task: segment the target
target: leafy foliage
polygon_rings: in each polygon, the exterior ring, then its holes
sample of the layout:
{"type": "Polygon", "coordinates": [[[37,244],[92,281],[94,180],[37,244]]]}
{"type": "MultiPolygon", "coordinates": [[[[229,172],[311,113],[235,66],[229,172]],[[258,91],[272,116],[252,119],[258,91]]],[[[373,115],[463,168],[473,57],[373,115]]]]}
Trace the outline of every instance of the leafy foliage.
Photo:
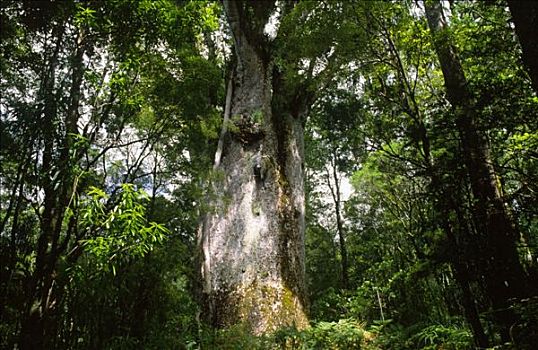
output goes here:
{"type": "Polygon", "coordinates": [[[241,326],[234,327],[218,332],[212,337],[207,337],[204,342],[200,345],[204,348],[233,349],[290,349],[302,350],[311,349],[359,349],[368,348],[366,344],[365,335],[369,333],[363,329],[363,325],[358,322],[353,320],[342,319],[337,322],[319,322],[306,330],[300,331],[293,328],[279,330],[273,334],[257,337],[252,336],[241,326]]]}
{"type": "Polygon", "coordinates": [[[449,26],[446,33],[463,68],[475,113],[477,132],[484,136],[501,201],[516,229],[513,240],[529,282],[528,297],[511,299],[507,308],[512,326],[507,345],[484,276],[497,265],[476,254],[489,241],[475,208],[480,199],[473,192],[457,120],[458,110],[449,103],[443,75],[421,3],[370,1],[283,1],[258,7],[267,18],[275,8],[276,39],[264,37],[275,51],[274,74],[282,94],[292,102],[308,95],[308,118],[305,122],[306,224],[306,264],[312,327],[306,330],[282,329],[270,335],[252,336],[240,325],[217,331],[200,321],[198,269],[196,263],[198,217],[209,208],[206,182],[213,176],[227,177],[210,170],[222,122],[225,78],[232,62],[230,39],[218,1],[132,0],[86,1],[4,1],[0,7],[0,90],[0,348],[113,349],[470,349],[480,342],[481,331],[489,346],[532,349],[537,339],[536,279],[538,246],[538,99],[520,59],[521,50],[504,1],[450,2],[449,26]],[[343,244],[346,249],[348,284],[343,286],[343,244]]]}
{"type": "Polygon", "coordinates": [[[146,223],[146,209],[141,200],[149,200],[147,193],[142,190],[135,190],[133,184],[123,184],[119,196],[118,203],[109,211],[104,210],[106,203],[109,198],[103,191],[92,187],[88,193],[88,200],[82,203],[80,224],[85,228],[89,228],[98,233],[93,237],[83,241],[83,248],[93,256],[102,269],[107,270],[110,265],[115,272],[114,263],[118,260],[123,260],[131,257],[136,258],[143,257],[157,245],[163,242],[168,231],[164,226],[154,222],[146,223]]]}

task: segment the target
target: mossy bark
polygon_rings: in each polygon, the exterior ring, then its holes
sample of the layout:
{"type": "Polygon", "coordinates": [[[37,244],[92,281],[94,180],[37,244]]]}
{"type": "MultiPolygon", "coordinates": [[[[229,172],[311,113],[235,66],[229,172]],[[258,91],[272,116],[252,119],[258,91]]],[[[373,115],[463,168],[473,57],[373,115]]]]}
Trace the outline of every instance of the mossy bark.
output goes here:
{"type": "Polygon", "coordinates": [[[217,170],[225,175],[213,182],[212,209],[207,213],[200,228],[201,268],[206,319],[218,328],[242,323],[255,334],[266,333],[283,326],[307,327],[304,267],[304,236],[303,129],[300,117],[273,109],[274,94],[270,52],[264,46],[263,34],[255,23],[263,22],[268,13],[258,9],[247,11],[254,3],[225,1],[224,6],[234,38],[237,61],[231,110],[231,121],[234,125],[223,137],[222,155],[217,170]]]}

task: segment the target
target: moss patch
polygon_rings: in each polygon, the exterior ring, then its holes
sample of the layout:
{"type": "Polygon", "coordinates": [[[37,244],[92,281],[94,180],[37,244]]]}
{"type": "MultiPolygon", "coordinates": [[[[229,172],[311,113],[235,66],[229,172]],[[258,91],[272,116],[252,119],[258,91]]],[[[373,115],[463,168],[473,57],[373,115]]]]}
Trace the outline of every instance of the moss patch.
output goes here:
{"type": "Polygon", "coordinates": [[[242,324],[248,327],[249,332],[258,335],[272,332],[283,327],[294,327],[298,329],[303,329],[308,327],[308,321],[299,298],[289,289],[284,286],[275,286],[271,284],[263,283],[255,281],[251,285],[238,288],[234,291],[229,293],[223,293],[215,299],[216,311],[218,320],[217,326],[222,327],[227,327],[238,324],[242,324]]]}

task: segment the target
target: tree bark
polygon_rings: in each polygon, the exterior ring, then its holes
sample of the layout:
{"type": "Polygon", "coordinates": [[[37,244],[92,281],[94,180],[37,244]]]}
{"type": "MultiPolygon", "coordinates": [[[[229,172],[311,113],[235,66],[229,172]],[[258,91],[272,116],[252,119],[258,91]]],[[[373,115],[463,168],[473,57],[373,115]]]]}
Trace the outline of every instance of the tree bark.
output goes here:
{"type": "Polygon", "coordinates": [[[224,137],[220,162],[214,171],[212,191],[208,196],[212,202],[200,228],[199,241],[201,252],[202,295],[205,300],[205,313],[209,322],[219,328],[241,323],[255,334],[266,333],[283,326],[294,326],[301,328],[307,326],[304,266],[304,236],[303,131],[301,116],[285,111],[275,101],[278,90],[272,72],[271,54],[263,33],[263,27],[273,6],[272,2],[253,2],[223,1],[224,7],[233,36],[237,60],[230,119],[224,137]]]}
{"type": "Polygon", "coordinates": [[[453,229],[458,226],[460,237],[465,236],[469,237],[469,232],[466,231],[464,222],[457,225],[450,220],[451,214],[457,211],[457,204],[442,186],[437,175],[433,172],[432,179],[432,183],[433,187],[439,190],[440,200],[435,203],[436,210],[442,215],[442,225],[452,249],[455,254],[451,257],[450,262],[454,269],[454,276],[456,281],[460,287],[462,294],[462,303],[464,315],[472,330],[474,340],[476,345],[481,348],[489,348],[489,341],[482,325],[476,303],[476,300],[471,289],[471,277],[468,270],[466,251],[470,248],[459,242],[453,229]]]}
{"type": "Polygon", "coordinates": [[[342,215],[342,203],[340,189],[340,180],[337,169],[337,153],[334,148],[331,155],[332,180],[334,183],[334,188],[331,182],[331,174],[329,174],[330,170],[327,168],[327,184],[330,190],[335,207],[335,213],[339,243],[340,256],[341,260],[342,277],[342,289],[349,289],[349,267],[346,240],[342,215]]]}
{"type": "MultiPolygon", "coordinates": [[[[447,187],[442,181],[440,173],[436,169],[431,153],[431,144],[427,129],[411,83],[406,73],[407,71],[388,29],[383,28],[389,45],[389,49],[394,59],[394,64],[397,69],[400,88],[405,94],[402,103],[403,110],[412,118],[415,130],[412,134],[413,142],[419,153],[423,156],[425,171],[425,175],[429,178],[431,191],[435,197],[433,201],[433,207],[439,218],[440,225],[446,235],[451,247],[452,257],[448,260],[454,271],[454,277],[462,293],[461,299],[464,315],[471,328],[475,344],[481,348],[489,348],[489,342],[480,319],[475,298],[470,287],[471,277],[464,262],[465,256],[464,251],[466,247],[462,247],[462,244],[458,242],[455,232],[457,225],[450,219],[457,208],[456,203],[447,187]]],[[[461,232],[462,225],[459,225],[460,236],[468,234],[468,232],[461,232]]]]}
{"type": "Polygon", "coordinates": [[[507,212],[497,186],[497,179],[491,160],[488,142],[484,134],[479,130],[477,117],[472,97],[462,66],[448,37],[441,2],[426,2],[426,14],[429,26],[434,38],[433,43],[441,65],[448,99],[454,109],[458,129],[463,150],[462,155],[469,178],[474,200],[473,215],[478,228],[485,241],[484,247],[477,253],[485,259],[483,266],[487,292],[493,306],[495,318],[501,329],[502,341],[510,341],[509,330],[515,321],[513,313],[509,309],[511,298],[520,298],[527,295],[526,282],[526,274],[520,262],[516,245],[517,233],[507,212]]]}
{"type": "Polygon", "coordinates": [[[42,111],[43,135],[43,161],[41,169],[45,175],[42,186],[44,194],[44,205],[40,228],[40,233],[37,243],[35,269],[28,279],[25,299],[26,303],[21,323],[21,331],[19,345],[22,349],[42,348],[44,344],[44,332],[47,322],[47,313],[42,302],[46,293],[43,285],[48,267],[47,251],[55,228],[54,218],[56,214],[54,183],[52,177],[54,142],[55,137],[54,133],[53,122],[57,112],[57,102],[54,95],[55,78],[59,54],[63,37],[63,33],[58,26],[53,29],[53,35],[55,39],[54,46],[51,50],[48,70],[46,70],[41,78],[39,96],[43,101],[42,111]]]}
{"type": "Polygon", "coordinates": [[[63,28],[59,25],[52,30],[57,36],[56,44],[51,59],[49,71],[43,78],[42,85],[44,125],[43,140],[44,145],[42,170],[45,175],[43,183],[44,203],[36,256],[36,266],[28,284],[27,304],[22,321],[20,347],[24,349],[44,348],[55,347],[58,322],[57,307],[63,293],[63,286],[58,277],[57,266],[60,256],[67,247],[73,226],[64,231],[62,224],[75,188],[73,175],[71,153],[74,148],[75,136],[78,132],[77,126],[82,84],[85,68],[83,62],[85,47],[80,32],[73,55],[71,82],[68,106],[65,116],[59,115],[57,98],[54,94],[55,88],[55,77],[58,63],[58,54],[62,48],[63,28]],[[65,134],[57,136],[54,125],[62,117],[65,124],[65,134]],[[55,148],[59,148],[58,155],[55,155],[55,148]],[[54,170],[58,171],[57,176],[52,175],[54,170]],[[62,233],[66,236],[61,241],[62,233]]]}
{"type": "Polygon", "coordinates": [[[528,70],[534,90],[538,95],[538,20],[538,4],[536,1],[524,0],[507,0],[512,17],[517,35],[522,48],[522,59],[528,70]]]}

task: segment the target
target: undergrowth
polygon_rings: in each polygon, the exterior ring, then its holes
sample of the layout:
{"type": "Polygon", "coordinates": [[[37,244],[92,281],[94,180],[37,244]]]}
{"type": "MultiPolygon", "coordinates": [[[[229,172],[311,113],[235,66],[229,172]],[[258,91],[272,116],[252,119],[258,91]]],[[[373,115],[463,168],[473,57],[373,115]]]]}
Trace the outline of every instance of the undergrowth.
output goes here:
{"type": "Polygon", "coordinates": [[[360,349],[365,350],[390,350],[394,349],[403,350],[419,349],[424,350],[460,350],[473,349],[472,337],[468,329],[459,325],[416,325],[407,329],[388,320],[384,322],[377,322],[367,327],[365,324],[352,319],[343,319],[333,322],[315,322],[309,329],[299,330],[292,328],[281,329],[270,335],[258,336],[253,336],[243,326],[235,326],[227,329],[205,333],[198,342],[192,342],[186,349],[210,349],[237,350],[242,349],[265,350],[305,350],[316,349],[323,350],[327,349],[334,350],[360,349]]]}

